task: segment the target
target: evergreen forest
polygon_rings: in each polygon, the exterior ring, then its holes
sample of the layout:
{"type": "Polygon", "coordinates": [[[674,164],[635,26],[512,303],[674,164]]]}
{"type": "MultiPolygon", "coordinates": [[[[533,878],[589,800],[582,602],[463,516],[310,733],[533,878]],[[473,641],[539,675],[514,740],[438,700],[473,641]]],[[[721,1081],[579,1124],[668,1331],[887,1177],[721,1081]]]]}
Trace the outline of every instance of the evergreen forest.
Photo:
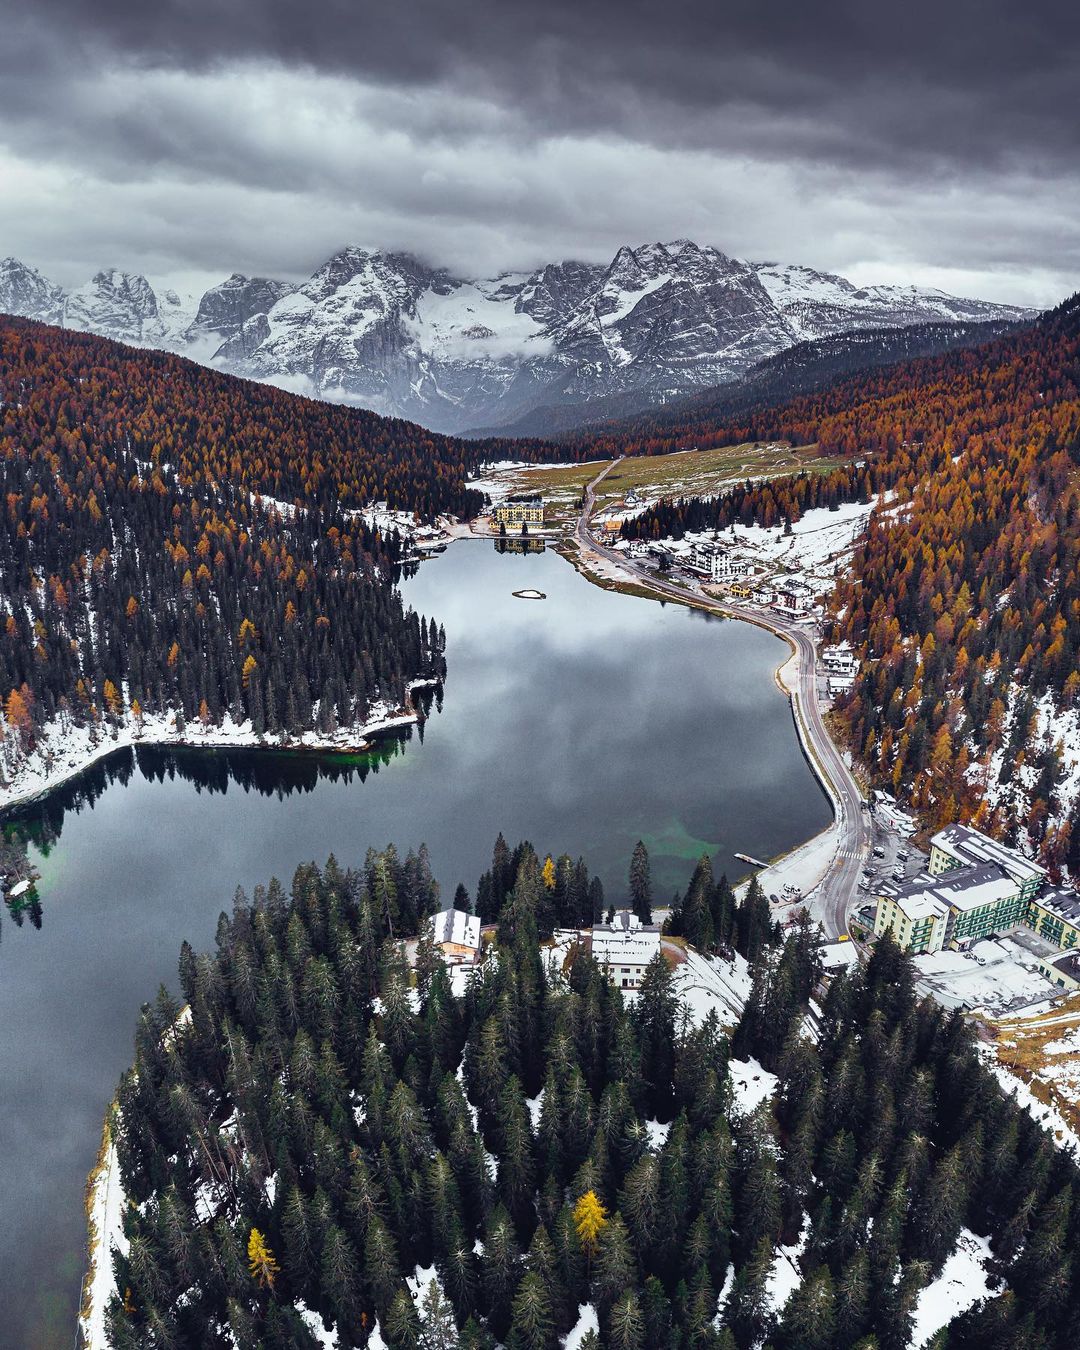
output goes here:
{"type": "MultiPolygon", "coordinates": [[[[127,1201],[107,1326],[113,1347],[496,1347],[553,1350],[586,1312],[593,1318],[579,1345],[630,1350],[709,1346],[732,1350],[899,1350],[908,1345],[920,1291],[940,1273],[964,1227],[990,1238],[990,1296],[941,1329],[934,1350],[1064,1350],[1080,1337],[1080,1177],[1074,1164],[990,1076],[963,1018],[915,997],[909,961],[886,937],[864,965],[823,984],[811,925],[771,929],[756,886],[738,903],[703,858],[675,915],[726,961],[733,946],[751,958],[752,988],[737,1025],[686,1010],[674,966],[661,954],[648,967],[640,990],[625,997],[579,943],[552,961],[546,939],[591,891],[586,867],[542,863],[528,843],[511,850],[501,838],[477,892],[499,908],[480,964],[466,972],[445,967],[424,920],[440,903],[426,853],[369,852],[361,868],[300,866],[288,890],[274,880],[221,915],[213,954],[180,953],[182,1006],[163,990],[138,1019],[133,1069],[122,1079],[111,1121],[127,1201]],[[732,1064],[776,1080],[756,1106],[733,1090],[732,1064]],[[781,1245],[799,1272],[786,1300],[769,1294],[781,1245]],[[410,966],[400,940],[419,934],[410,966]]],[[[644,901],[648,874],[637,857],[631,879],[636,904],[644,901]]]]}

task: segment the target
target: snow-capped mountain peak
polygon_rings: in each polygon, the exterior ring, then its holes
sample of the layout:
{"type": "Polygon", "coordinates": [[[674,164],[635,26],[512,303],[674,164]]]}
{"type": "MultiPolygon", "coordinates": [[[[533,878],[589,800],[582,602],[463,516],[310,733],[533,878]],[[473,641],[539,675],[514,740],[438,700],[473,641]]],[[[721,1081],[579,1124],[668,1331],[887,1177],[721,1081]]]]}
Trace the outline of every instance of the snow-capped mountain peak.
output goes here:
{"type": "Polygon", "coordinates": [[[850,331],[948,321],[1025,318],[1021,310],[911,286],[858,286],[841,276],[794,264],[749,262],[682,238],[619,248],[607,264],[566,260],[487,278],[463,278],[409,254],[347,245],[330,256],[302,285],[235,272],[195,302],[136,274],[108,268],[69,294],[14,258],[0,262],[0,309],[145,345],[166,346],[237,373],[408,417],[445,432],[508,423],[546,404],[582,404],[610,396],[633,396],[641,406],[733,380],[755,363],[805,341],[850,331]]]}

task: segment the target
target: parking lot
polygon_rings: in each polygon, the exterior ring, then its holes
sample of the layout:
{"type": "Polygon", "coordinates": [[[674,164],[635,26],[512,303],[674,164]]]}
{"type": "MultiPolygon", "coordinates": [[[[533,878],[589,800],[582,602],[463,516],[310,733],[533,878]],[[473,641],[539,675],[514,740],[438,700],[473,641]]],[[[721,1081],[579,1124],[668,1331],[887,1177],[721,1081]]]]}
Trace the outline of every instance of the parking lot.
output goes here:
{"type": "Polygon", "coordinates": [[[861,875],[857,902],[854,917],[856,921],[869,928],[873,926],[875,907],[874,895],[882,882],[900,884],[909,881],[928,869],[928,855],[913,845],[906,831],[910,827],[907,818],[900,812],[886,804],[876,803],[871,811],[872,829],[872,852],[866,861],[861,875]]]}

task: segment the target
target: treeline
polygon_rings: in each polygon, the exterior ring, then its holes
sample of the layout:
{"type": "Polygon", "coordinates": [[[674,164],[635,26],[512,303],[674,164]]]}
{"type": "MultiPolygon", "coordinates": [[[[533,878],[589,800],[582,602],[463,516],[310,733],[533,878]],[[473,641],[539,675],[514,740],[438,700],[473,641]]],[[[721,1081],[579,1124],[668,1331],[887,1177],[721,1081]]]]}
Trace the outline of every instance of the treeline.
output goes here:
{"type": "Polygon", "coordinates": [[[104,734],[109,724],[174,712],[183,723],[219,724],[227,713],[262,734],[329,731],[364,721],[373,703],[402,706],[410,680],[442,676],[444,636],[434,624],[405,609],[391,582],[403,543],[366,525],[350,508],[380,494],[423,515],[470,508],[461,449],[404,424],[315,403],[218,374],[177,358],[17,320],[2,320],[0,328],[0,694],[4,702],[7,771],[15,770],[46,726],[89,727],[104,734]]]}
{"type": "Polygon", "coordinates": [[[619,404],[627,405],[628,395],[615,396],[583,406],[547,408],[512,425],[550,426],[552,434],[572,448],[587,443],[594,452],[659,454],[731,444],[731,430],[765,411],[788,403],[798,395],[835,385],[841,378],[959,348],[977,348],[1021,327],[1009,321],[964,322],[939,321],[885,329],[855,330],[799,343],[755,364],[737,380],[640,412],[640,397],[632,410],[620,412],[619,404]]]}
{"type": "Polygon", "coordinates": [[[816,441],[823,450],[861,457],[815,479],[805,476],[739,488],[717,499],[660,503],[624,528],[629,537],[655,538],[740,522],[777,525],[810,509],[892,493],[889,511],[875,513],[848,575],[836,585],[830,638],[852,641],[863,661],[856,685],[841,707],[841,725],[876,783],[904,793],[934,827],[959,818],[1015,839],[1025,833],[1053,868],[1080,869],[1080,822],[1076,804],[1058,798],[1064,771],[1059,748],[1035,744],[1035,705],[1048,694],[1055,710],[1075,708],[1080,690],[1080,556],[1076,470],[1080,460],[1080,301],[1074,299],[1029,328],[977,351],[951,353],[842,382],[731,431],[731,439],[764,434],[816,441]],[[1022,784],[1014,781],[1018,766],[1030,769],[1022,784]]]}
{"type": "MultiPolygon", "coordinates": [[[[714,1017],[688,1018],[666,959],[655,959],[632,1006],[582,949],[557,970],[543,960],[541,919],[554,879],[530,847],[496,848],[489,884],[516,858],[516,874],[502,899],[497,944],[457,996],[431,938],[421,935],[411,973],[396,942],[438,902],[425,857],[370,852],[361,870],[298,868],[290,893],[273,881],[219,920],[215,955],[181,952],[180,973],[187,1014],[164,992],[140,1016],[133,1069],[122,1081],[113,1126],[126,1195],[127,1255],[116,1254],[108,1327],[113,1346],[315,1346],[328,1327],[342,1346],[366,1344],[376,1328],[386,1346],[553,1350],[590,1302],[600,1322],[583,1346],[795,1350],[898,1350],[908,1344],[917,1291],[940,1270],[964,1223],[992,1236],[1000,1294],[950,1328],[948,1346],[1055,1350],[1077,1332],[1080,1245],[1077,1170],[992,1082],[960,1018],[914,1000],[908,962],[886,939],[867,967],[833,981],[811,1035],[805,1021],[821,973],[808,924],[758,954],[752,995],[734,1035],[734,1053],[755,1056],[779,1078],[774,1104],[734,1110],[728,1038],[714,1017]],[[767,1290],[777,1244],[801,1242],[801,1284],[777,1313],[767,1290]],[[436,1276],[415,1298],[405,1283],[418,1268],[436,1276]]],[[[719,899],[702,864],[692,888],[699,914],[719,899]]]]}

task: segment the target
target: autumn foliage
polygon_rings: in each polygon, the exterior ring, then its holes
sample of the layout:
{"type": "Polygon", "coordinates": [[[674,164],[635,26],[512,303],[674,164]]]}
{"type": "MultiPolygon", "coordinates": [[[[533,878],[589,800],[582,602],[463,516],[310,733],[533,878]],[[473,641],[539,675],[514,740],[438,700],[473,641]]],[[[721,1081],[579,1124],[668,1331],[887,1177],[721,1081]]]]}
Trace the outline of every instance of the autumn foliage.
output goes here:
{"type": "Polygon", "coordinates": [[[1080,866],[1080,821],[1055,792],[1062,778],[1060,748],[1034,737],[1040,703],[1044,722],[1078,702],[1080,638],[1080,300],[1075,298],[1030,327],[986,346],[864,373],[722,429],[729,441],[768,436],[811,444],[842,458],[832,472],[741,487],[717,499],[663,502],[627,525],[626,534],[650,538],[732,523],[777,525],[811,508],[887,496],[888,509],[875,512],[852,567],[833,595],[831,637],[849,639],[863,659],[860,676],[840,710],[841,726],[875,782],[906,794],[933,826],[961,818],[1013,838],[1027,833],[1052,865],[1080,866]],[[1026,765],[1025,784],[1015,797],[1003,791],[1026,765]],[[989,805],[987,799],[1022,801],[1023,810],[989,805]]]}

